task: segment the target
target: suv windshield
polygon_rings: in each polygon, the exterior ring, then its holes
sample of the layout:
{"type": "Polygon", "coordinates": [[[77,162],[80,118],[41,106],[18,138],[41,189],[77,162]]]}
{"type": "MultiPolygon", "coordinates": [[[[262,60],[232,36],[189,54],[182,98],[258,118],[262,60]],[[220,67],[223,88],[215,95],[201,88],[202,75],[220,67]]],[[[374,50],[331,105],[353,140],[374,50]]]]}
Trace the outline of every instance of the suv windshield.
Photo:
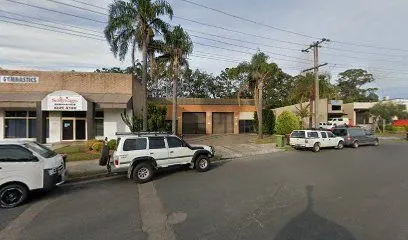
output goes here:
{"type": "Polygon", "coordinates": [[[305,132],[303,131],[293,131],[291,135],[292,138],[305,138],[305,132]]]}
{"type": "Polygon", "coordinates": [[[36,142],[30,142],[23,145],[25,146],[25,147],[45,158],[49,158],[53,157],[57,155],[57,153],[48,148],[43,145],[36,142]]]}

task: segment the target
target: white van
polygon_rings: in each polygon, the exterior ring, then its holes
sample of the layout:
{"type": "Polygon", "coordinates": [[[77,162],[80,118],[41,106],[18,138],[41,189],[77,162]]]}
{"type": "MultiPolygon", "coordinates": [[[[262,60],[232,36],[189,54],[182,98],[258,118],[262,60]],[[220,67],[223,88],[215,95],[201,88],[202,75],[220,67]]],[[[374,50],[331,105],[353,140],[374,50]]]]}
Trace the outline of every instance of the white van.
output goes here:
{"type": "Polygon", "coordinates": [[[10,208],[18,206],[25,201],[29,191],[40,189],[48,190],[64,182],[65,170],[65,165],[63,157],[55,152],[40,144],[32,141],[24,140],[5,140],[0,142],[0,207],[5,208],[10,208]]]}
{"type": "Polygon", "coordinates": [[[329,118],[328,121],[328,123],[336,126],[348,126],[349,124],[349,119],[347,118],[329,118]]]}

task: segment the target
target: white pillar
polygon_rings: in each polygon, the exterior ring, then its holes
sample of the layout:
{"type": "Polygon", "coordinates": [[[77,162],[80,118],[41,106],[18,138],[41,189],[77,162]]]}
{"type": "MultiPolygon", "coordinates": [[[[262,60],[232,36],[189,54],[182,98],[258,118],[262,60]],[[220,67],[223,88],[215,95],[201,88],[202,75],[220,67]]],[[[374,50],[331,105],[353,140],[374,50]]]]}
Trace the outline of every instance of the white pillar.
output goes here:
{"type": "Polygon", "coordinates": [[[60,142],[62,139],[61,134],[62,130],[61,119],[61,112],[56,112],[50,111],[49,114],[49,138],[47,138],[47,142],[49,143],[60,142]]]}
{"type": "MultiPolygon", "coordinates": [[[[104,137],[106,137],[110,140],[111,139],[116,139],[116,132],[129,132],[129,129],[123,121],[121,117],[121,113],[123,113],[123,109],[104,109],[104,137]]],[[[129,113],[128,111],[129,116],[132,116],[130,111],[129,113]]]]}

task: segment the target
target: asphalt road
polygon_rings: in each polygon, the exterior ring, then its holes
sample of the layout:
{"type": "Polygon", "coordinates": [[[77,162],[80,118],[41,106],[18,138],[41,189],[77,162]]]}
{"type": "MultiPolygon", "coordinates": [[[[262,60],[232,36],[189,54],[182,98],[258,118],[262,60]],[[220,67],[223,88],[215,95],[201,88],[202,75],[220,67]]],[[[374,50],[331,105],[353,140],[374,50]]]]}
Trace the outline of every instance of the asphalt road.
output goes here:
{"type": "Polygon", "coordinates": [[[161,172],[152,183],[140,185],[134,184],[122,177],[103,181],[66,186],[47,194],[35,194],[30,202],[18,208],[7,210],[0,210],[0,236],[7,240],[18,239],[158,239],[209,239],[213,240],[236,239],[310,240],[315,239],[345,240],[364,239],[387,239],[408,240],[408,143],[384,142],[378,147],[367,146],[356,149],[347,148],[341,151],[331,149],[316,153],[301,151],[269,154],[223,162],[215,165],[209,172],[201,173],[184,169],[177,169],[161,172]]]}

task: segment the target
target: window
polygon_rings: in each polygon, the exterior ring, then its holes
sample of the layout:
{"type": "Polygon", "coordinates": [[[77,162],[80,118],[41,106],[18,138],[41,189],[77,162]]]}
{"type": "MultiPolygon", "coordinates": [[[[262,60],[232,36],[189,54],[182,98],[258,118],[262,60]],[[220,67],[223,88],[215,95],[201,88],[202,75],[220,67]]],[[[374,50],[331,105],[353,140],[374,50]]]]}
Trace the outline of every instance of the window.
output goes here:
{"type": "Polygon", "coordinates": [[[334,138],[336,136],[331,132],[327,132],[328,137],[330,138],[334,138]]]}
{"type": "Polygon", "coordinates": [[[341,110],[341,105],[332,105],[332,109],[333,111],[337,111],[341,110]]]}
{"type": "Polygon", "coordinates": [[[123,151],[144,150],[145,148],[146,150],[147,142],[146,138],[138,138],[136,139],[126,139],[123,145],[123,151]]]}
{"type": "Polygon", "coordinates": [[[86,118],[86,112],[84,111],[66,111],[62,112],[62,117],[66,117],[79,118],[86,118]]]}
{"type": "Polygon", "coordinates": [[[167,141],[169,148],[172,148],[183,147],[183,143],[179,138],[175,137],[167,137],[167,141]]]}
{"type": "Polygon", "coordinates": [[[26,147],[32,151],[35,152],[41,156],[45,158],[49,158],[53,157],[57,155],[57,153],[48,148],[41,144],[34,142],[29,142],[31,143],[26,143],[25,146],[26,147]]]}
{"type": "Polygon", "coordinates": [[[254,126],[253,128],[254,122],[253,120],[239,120],[239,133],[253,133],[254,131],[254,126]]]}
{"type": "Polygon", "coordinates": [[[164,137],[149,137],[149,149],[160,149],[165,148],[165,146],[164,137]]]}
{"type": "Polygon", "coordinates": [[[354,136],[353,137],[357,136],[361,136],[365,135],[365,133],[363,129],[359,129],[355,128],[357,129],[349,129],[350,136],[354,136]]]}
{"type": "Polygon", "coordinates": [[[104,136],[104,112],[102,111],[97,111],[95,114],[95,135],[98,136],[104,136]]]}
{"type": "Polygon", "coordinates": [[[290,137],[293,138],[305,138],[305,132],[303,131],[293,131],[290,137]]]}
{"type": "Polygon", "coordinates": [[[33,154],[27,150],[21,147],[13,145],[1,145],[0,148],[0,162],[7,162],[26,161],[31,161],[33,154]]]}
{"type": "Polygon", "coordinates": [[[5,138],[36,138],[36,111],[5,111],[5,138]]]}
{"type": "Polygon", "coordinates": [[[334,129],[333,132],[333,134],[337,136],[343,136],[341,137],[346,136],[347,136],[347,129],[334,129]]]}
{"type": "Polygon", "coordinates": [[[321,132],[322,139],[323,138],[327,138],[327,136],[326,132],[321,132]]]}
{"type": "Polygon", "coordinates": [[[308,138],[318,138],[318,133],[316,132],[308,132],[307,135],[308,138]]]}

